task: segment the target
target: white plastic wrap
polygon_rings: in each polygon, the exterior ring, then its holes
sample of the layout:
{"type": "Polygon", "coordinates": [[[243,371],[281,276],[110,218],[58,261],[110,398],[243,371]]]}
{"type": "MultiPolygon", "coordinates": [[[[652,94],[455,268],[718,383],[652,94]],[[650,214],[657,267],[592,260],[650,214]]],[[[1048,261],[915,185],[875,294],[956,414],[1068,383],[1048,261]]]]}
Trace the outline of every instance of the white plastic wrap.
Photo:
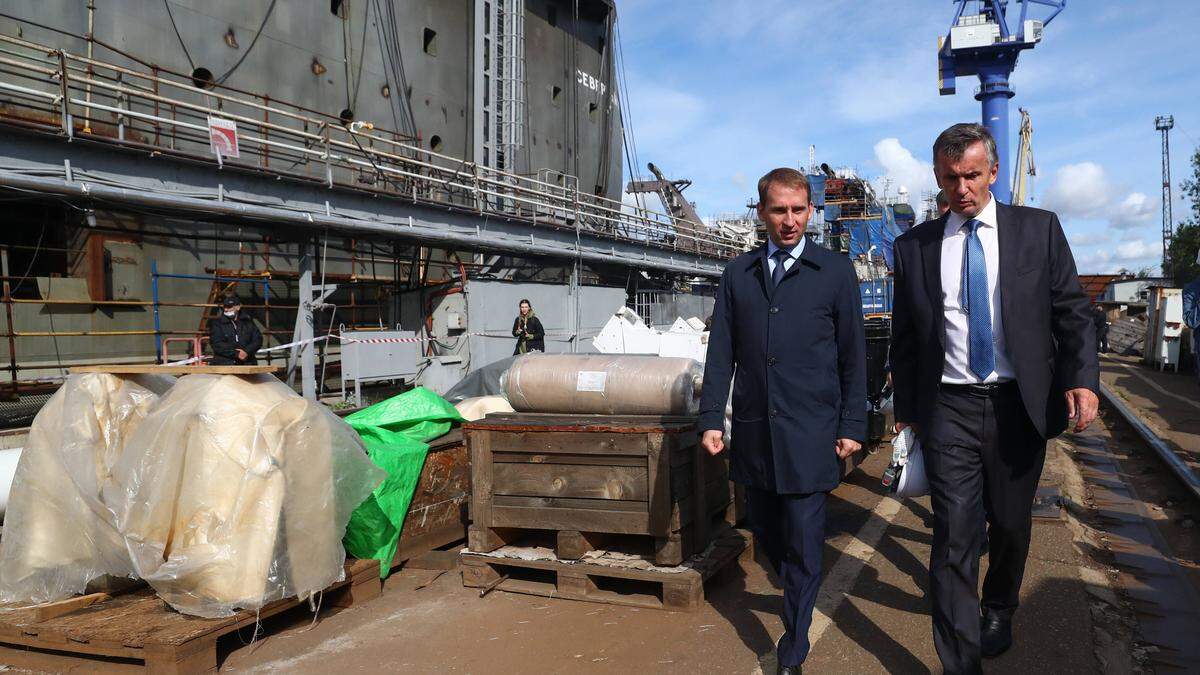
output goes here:
{"type": "MultiPolygon", "coordinates": [[[[293,596],[306,597],[343,578],[344,551],[341,542],[350,514],[386,476],[368,459],[356,433],[330,411],[303,398],[270,375],[247,377],[198,374],[183,377],[160,398],[148,400],[135,423],[106,425],[121,430],[116,451],[94,467],[107,467],[106,477],[90,495],[90,511],[32,508],[33,521],[13,523],[27,534],[48,539],[41,547],[54,553],[37,561],[44,573],[40,588],[5,575],[4,592],[7,599],[40,602],[69,596],[101,573],[144,578],[167,603],[184,613],[207,617],[228,616],[238,609],[254,609],[276,599],[293,596]],[[61,521],[63,516],[76,518],[83,536],[64,535],[48,517],[61,521]],[[72,540],[98,543],[78,546],[72,540]],[[88,566],[76,561],[93,558],[88,566]]],[[[78,405],[44,410],[35,421],[35,428],[67,420],[78,405]]],[[[28,489],[22,480],[27,461],[23,458],[13,490],[13,509],[28,489]]],[[[6,526],[0,571],[8,569],[11,548],[10,525],[6,526]]],[[[58,490],[71,486],[60,478],[58,490]]]]}
{"type": "Polygon", "coordinates": [[[698,410],[702,373],[700,365],[694,359],[635,355],[551,355],[531,354],[519,357],[501,379],[504,392],[515,410],[526,412],[626,415],[692,415],[698,410]]]}
{"type": "Polygon", "coordinates": [[[329,410],[300,396],[269,374],[252,377],[192,375],[181,378],[134,432],[105,497],[126,540],[137,575],[151,584],[163,599],[181,612],[209,617],[226,616],[241,608],[258,608],[270,601],[293,596],[306,597],[342,579],[345,556],[341,540],[351,513],[385,477],[384,472],[369,461],[358,434],[329,410]]]}
{"type": "Polygon", "coordinates": [[[162,394],[168,390],[175,378],[159,376],[122,377],[96,373],[71,376],[43,407],[33,422],[11,488],[0,556],[0,602],[37,603],[62,599],[84,591],[88,583],[105,575],[131,576],[134,568],[101,493],[112,483],[112,469],[123,453],[128,438],[162,394]]]}

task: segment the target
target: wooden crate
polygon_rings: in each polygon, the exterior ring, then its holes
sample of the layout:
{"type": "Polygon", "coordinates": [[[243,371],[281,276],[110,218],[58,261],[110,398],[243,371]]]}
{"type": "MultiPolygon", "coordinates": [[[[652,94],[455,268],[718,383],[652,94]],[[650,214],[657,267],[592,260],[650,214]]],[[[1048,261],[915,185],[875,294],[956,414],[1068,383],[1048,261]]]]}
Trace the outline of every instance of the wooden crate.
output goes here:
{"type": "Polygon", "coordinates": [[[557,598],[678,611],[695,611],[704,603],[704,583],[722,572],[736,570],[738,560],[752,555],[752,539],[749,533],[741,530],[725,529],[716,538],[706,557],[689,563],[690,569],[671,572],[622,568],[590,563],[555,560],[526,560],[463,552],[461,559],[464,586],[557,598]]]}
{"type": "Polygon", "coordinates": [[[589,550],[606,547],[602,539],[639,537],[652,552],[658,565],[677,565],[688,556],[705,548],[713,519],[733,521],[731,491],[725,458],[711,456],[699,446],[693,418],[650,416],[577,416],[526,413],[494,414],[463,426],[471,456],[472,494],[468,545],[472,552],[488,552],[514,541],[532,529],[556,531],[558,557],[575,560],[589,550]]]}
{"type": "Polygon", "coordinates": [[[409,507],[395,557],[392,564],[396,566],[446,545],[466,538],[467,518],[467,504],[470,498],[470,460],[461,429],[455,429],[445,435],[432,441],[409,507]]]}
{"type": "MultiPolygon", "coordinates": [[[[148,587],[141,586],[120,595],[97,594],[0,614],[0,664],[51,672],[104,672],[205,673],[217,670],[217,639],[307,602],[293,598],[272,602],[257,612],[245,610],[227,618],[207,619],[176,613],[148,587]]],[[[346,579],[327,588],[321,601],[321,607],[346,607],[378,597],[381,592],[378,560],[353,560],[346,563],[346,579]]]]}

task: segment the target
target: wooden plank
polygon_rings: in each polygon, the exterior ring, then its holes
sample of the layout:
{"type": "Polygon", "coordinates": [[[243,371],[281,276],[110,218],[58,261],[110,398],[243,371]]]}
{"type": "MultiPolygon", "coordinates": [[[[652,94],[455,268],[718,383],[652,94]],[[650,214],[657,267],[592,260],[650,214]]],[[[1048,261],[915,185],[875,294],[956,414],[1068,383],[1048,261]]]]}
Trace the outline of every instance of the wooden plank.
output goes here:
{"type": "Polygon", "coordinates": [[[648,435],[647,469],[650,491],[648,507],[649,515],[649,534],[665,534],[668,530],[671,508],[670,474],[669,457],[671,441],[669,436],[659,433],[648,435]]]}
{"type": "Polygon", "coordinates": [[[445,434],[428,442],[429,448],[430,453],[465,444],[465,439],[461,427],[455,427],[445,434]]]}
{"type": "Polygon", "coordinates": [[[497,527],[505,527],[558,530],[563,529],[579,529],[583,531],[607,532],[622,534],[649,534],[649,515],[645,512],[628,511],[622,512],[592,509],[527,506],[508,506],[494,505],[491,522],[497,527]]]}
{"type": "Polygon", "coordinates": [[[460,550],[431,550],[407,560],[404,565],[405,569],[411,569],[445,571],[455,570],[459,567],[460,555],[460,550]]]}
{"type": "Polygon", "coordinates": [[[40,673],[103,673],[107,674],[126,673],[133,674],[146,672],[145,667],[139,662],[128,658],[122,659],[97,655],[46,650],[28,646],[17,647],[0,644],[0,662],[8,667],[40,673]]]}
{"type": "Polygon", "coordinates": [[[637,501],[646,501],[648,493],[647,474],[645,467],[629,467],[575,466],[556,464],[514,464],[496,463],[493,468],[493,494],[498,495],[560,497],[637,501]]]}
{"type": "Polygon", "coordinates": [[[467,446],[471,457],[472,496],[470,504],[470,516],[473,524],[485,529],[492,527],[492,479],[493,465],[491,449],[491,433],[484,432],[466,431],[467,446]]]}
{"type": "MultiPolygon", "coordinates": [[[[545,507],[594,510],[604,512],[626,512],[647,513],[646,502],[642,501],[614,500],[581,498],[538,497],[506,495],[496,495],[494,499],[494,506],[539,507],[545,507]]],[[[590,531],[585,528],[580,531],[590,531]]]]}
{"type": "Polygon", "coordinates": [[[464,424],[466,430],[483,429],[502,431],[550,431],[636,433],[692,431],[695,426],[695,418],[682,416],[630,416],[574,415],[531,413],[493,413],[482,419],[464,424]]]}
{"type": "Polygon", "coordinates": [[[533,454],[522,452],[493,452],[493,461],[498,464],[504,463],[562,464],[585,466],[630,466],[643,467],[647,464],[641,456],[626,456],[587,454],[533,454]]]}
{"type": "Polygon", "coordinates": [[[31,623],[38,623],[67,614],[103,601],[111,600],[112,596],[107,593],[91,593],[56,602],[42,604],[31,608],[31,623]]]}
{"type": "Polygon", "coordinates": [[[69,372],[73,374],[90,373],[105,373],[121,375],[146,374],[173,375],[203,374],[240,375],[251,375],[273,373],[281,370],[282,366],[276,365],[230,366],[192,365],[115,365],[95,365],[70,367],[69,372]]]}
{"type": "MultiPolygon", "coordinates": [[[[162,630],[156,632],[146,641],[161,644],[179,645],[217,632],[221,635],[270,617],[306,602],[295,598],[289,598],[269,603],[257,611],[241,611],[231,617],[219,619],[205,619],[184,615],[168,610],[163,613],[186,618],[183,622],[171,622],[162,630]]],[[[372,559],[347,561],[345,568],[345,579],[328,587],[324,593],[330,593],[346,586],[379,583],[379,561],[372,559]]]]}
{"type": "Polygon", "coordinates": [[[428,531],[420,537],[410,539],[406,541],[402,538],[392,562],[393,567],[402,564],[410,567],[413,560],[432,552],[443,546],[466,539],[467,535],[467,526],[461,522],[445,523],[440,529],[428,531]]]}
{"type": "Polygon", "coordinates": [[[468,434],[472,436],[487,434],[490,439],[490,448],[492,452],[526,453],[531,454],[580,454],[644,456],[647,452],[647,443],[644,434],[633,434],[608,432],[536,431],[487,431],[479,432],[468,428],[468,434]]]}

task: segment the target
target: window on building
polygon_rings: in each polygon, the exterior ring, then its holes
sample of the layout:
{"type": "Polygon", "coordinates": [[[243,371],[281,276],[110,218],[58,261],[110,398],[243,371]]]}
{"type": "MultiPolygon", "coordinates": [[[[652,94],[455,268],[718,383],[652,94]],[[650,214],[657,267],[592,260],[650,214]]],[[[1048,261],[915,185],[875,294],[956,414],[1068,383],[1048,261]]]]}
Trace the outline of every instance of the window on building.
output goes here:
{"type": "Polygon", "coordinates": [[[558,86],[551,86],[551,102],[555,105],[559,105],[561,102],[562,88],[558,86]]]}
{"type": "Polygon", "coordinates": [[[423,49],[426,54],[433,56],[437,56],[437,32],[429,28],[425,28],[423,32],[423,49]]]}
{"type": "Polygon", "coordinates": [[[440,152],[443,147],[443,142],[442,138],[438,135],[433,135],[430,139],[430,147],[432,151],[436,152],[440,152]]]}
{"type": "Polygon", "coordinates": [[[598,119],[598,103],[592,102],[588,104],[588,112],[589,118],[592,122],[596,122],[598,119]]]}

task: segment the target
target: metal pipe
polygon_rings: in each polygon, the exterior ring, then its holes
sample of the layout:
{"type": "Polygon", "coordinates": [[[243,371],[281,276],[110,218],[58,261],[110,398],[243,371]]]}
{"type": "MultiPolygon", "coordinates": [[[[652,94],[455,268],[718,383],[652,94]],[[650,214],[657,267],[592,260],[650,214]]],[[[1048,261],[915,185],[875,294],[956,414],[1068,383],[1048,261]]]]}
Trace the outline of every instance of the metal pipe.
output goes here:
{"type": "Polygon", "coordinates": [[[1102,383],[1101,392],[1107,403],[1117,411],[1137,432],[1145,442],[1149,445],[1175,476],[1191,493],[1194,498],[1200,499],[1200,479],[1181,458],[1156,435],[1140,418],[1137,414],[1115,395],[1109,387],[1102,383]]]}
{"type": "MultiPolygon", "coordinates": [[[[93,38],[94,30],[95,6],[93,0],[85,0],[87,11],[87,33],[85,36],[87,48],[87,58],[92,61],[94,46],[93,38]]],[[[85,89],[85,97],[87,103],[90,107],[92,95],[92,89],[89,83],[85,89]]],[[[90,119],[85,120],[83,132],[91,134],[90,119]]],[[[95,74],[90,63],[87,68],[87,73],[89,78],[95,74]]]]}
{"type": "Polygon", "coordinates": [[[18,366],[16,358],[16,348],[15,337],[13,336],[14,326],[11,299],[11,293],[9,281],[5,279],[2,285],[5,308],[6,320],[6,327],[8,335],[9,362],[13,395],[17,395],[18,387],[17,376],[18,366]]]}

